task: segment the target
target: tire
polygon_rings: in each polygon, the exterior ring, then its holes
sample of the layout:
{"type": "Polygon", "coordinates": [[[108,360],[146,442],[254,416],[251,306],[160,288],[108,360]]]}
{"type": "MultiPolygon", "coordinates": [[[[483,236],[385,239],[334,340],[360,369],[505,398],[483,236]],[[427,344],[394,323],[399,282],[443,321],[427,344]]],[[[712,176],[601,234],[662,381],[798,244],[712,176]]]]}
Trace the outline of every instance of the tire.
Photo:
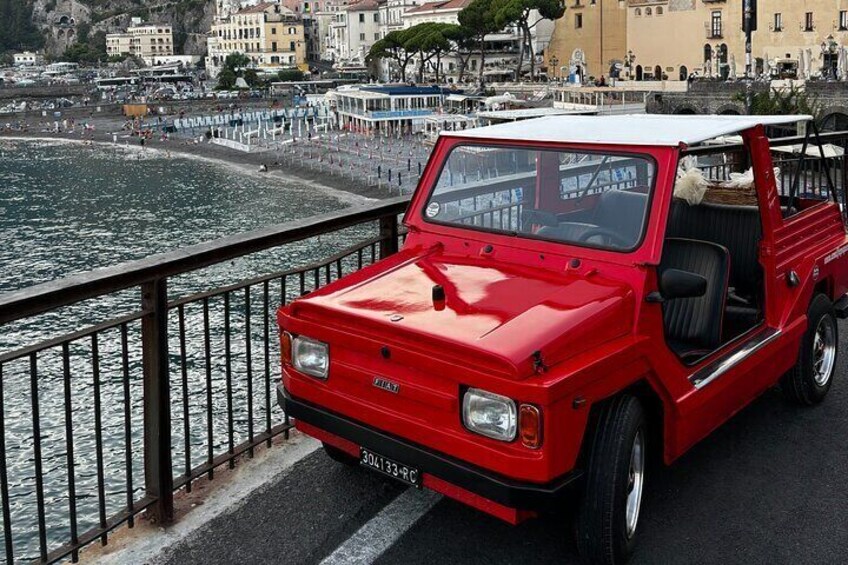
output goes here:
{"type": "Polygon", "coordinates": [[[577,547],[583,562],[595,565],[617,565],[627,562],[635,547],[638,531],[638,522],[646,475],[648,429],[644,410],[639,400],[629,395],[623,395],[613,399],[601,412],[592,440],[589,455],[585,489],[576,520],[577,547]]]}
{"type": "Polygon", "coordinates": [[[828,297],[822,294],[815,294],[807,311],[808,327],[802,339],[797,361],[794,367],[781,378],[781,389],[785,397],[794,403],[804,406],[816,405],[824,400],[832,384],[839,350],[838,327],[831,302],[828,297]]]}
{"type": "Polygon", "coordinates": [[[335,447],[325,442],[322,442],[323,448],[326,454],[334,461],[350,466],[358,466],[359,459],[338,448],[335,447]]]}

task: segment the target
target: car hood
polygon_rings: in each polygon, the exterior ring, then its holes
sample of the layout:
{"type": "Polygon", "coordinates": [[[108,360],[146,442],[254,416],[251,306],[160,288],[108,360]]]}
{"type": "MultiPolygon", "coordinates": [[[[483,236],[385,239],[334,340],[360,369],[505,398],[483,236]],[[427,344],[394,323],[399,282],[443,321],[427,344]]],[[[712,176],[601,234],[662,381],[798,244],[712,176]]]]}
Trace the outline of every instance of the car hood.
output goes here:
{"type": "Polygon", "coordinates": [[[469,354],[465,362],[483,357],[500,367],[505,377],[526,378],[534,373],[537,351],[546,367],[632,331],[633,290],[627,285],[604,277],[596,271],[586,274],[530,268],[482,257],[451,256],[435,248],[415,253],[402,252],[387,260],[358,272],[292,303],[288,315],[328,326],[343,326],[358,333],[388,342],[399,340],[414,343],[418,349],[431,349],[434,355],[454,356],[461,364],[464,355],[469,354]],[[434,301],[434,288],[437,284],[444,291],[444,302],[434,301]]]}

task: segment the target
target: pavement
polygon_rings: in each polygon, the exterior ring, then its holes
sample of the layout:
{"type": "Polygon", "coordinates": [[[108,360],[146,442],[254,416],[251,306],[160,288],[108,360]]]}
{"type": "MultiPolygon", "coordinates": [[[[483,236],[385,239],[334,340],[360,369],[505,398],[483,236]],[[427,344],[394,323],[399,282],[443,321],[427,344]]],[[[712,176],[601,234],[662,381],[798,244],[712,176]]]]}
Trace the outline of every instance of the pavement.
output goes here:
{"type": "MultiPolygon", "coordinates": [[[[848,354],[839,359],[837,378],[825,403],[815,408],[800,408],[787,403],[776,390],[770,390],[671,466],[656,469],[648,478],[641,525],[641,539],[632,564],[771,563],[845,563],[848,557],[848,354]]],[[[309,450],[283,474],[246,497],[238,506],[216,517],[162,553],[156,561],[171,564],[267,563],[300,564],[373,563],[377,564],[578,563],[568,511],[536,519],[514,527],[438,495],[405,487],[368,471],[335,463],[320,450],[309,450]]],[[[840,324],[842,352],[848,351],[848,324],[840,324]]]]}

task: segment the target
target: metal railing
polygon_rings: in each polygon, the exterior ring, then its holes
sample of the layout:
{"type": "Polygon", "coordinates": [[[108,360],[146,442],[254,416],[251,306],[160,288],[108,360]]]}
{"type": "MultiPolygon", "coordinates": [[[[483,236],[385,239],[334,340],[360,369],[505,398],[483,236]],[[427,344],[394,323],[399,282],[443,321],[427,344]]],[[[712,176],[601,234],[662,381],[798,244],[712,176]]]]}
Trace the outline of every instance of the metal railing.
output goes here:
{"type": "Polygon", "coordinates": [[[44,563],[78,557],[80,548],[97,540],[106,545],[110,531],[126,522],[132,528],[140,514],[163,525],[174,517],[174,494],[181,489],[191,492],[193,483],[243,456],[252,457],[255,448],[290,430],[288,419],[274,406],[272,379],[278,378],[278,343],[274,314],[278,306],[397,251],[400,240],[398,217],[405,209],[409,198],[398,198],[242,234],[0,295],[0,325],[4,336],[27,335],[27,330],[56,318],[74,316],[89,302],[140,288],[140,302],[128,313],[48,339],[20,343],[9,351],[0,351],[0,490],[6,562],[35,559],[44,563]],[[176,298],[168,296],[169,282],[181,275],[272,249],[286,251],[287,245],[337,234],[342,249],[320,261],[176,298]],[[7,411],[24,403],[30,418],[25,422],[10,420],[7,411]]]}

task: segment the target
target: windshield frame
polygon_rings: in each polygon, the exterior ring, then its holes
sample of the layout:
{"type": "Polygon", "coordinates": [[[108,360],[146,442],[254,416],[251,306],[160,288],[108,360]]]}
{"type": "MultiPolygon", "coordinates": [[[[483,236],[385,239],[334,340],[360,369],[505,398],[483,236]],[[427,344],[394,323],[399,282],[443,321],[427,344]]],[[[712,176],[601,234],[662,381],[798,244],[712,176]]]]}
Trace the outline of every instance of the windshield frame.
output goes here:
{"type": "Polygon", "coordinates": [[[527,240],[551,243],[563,246],[569,246],[619,254],[631,254],[639,250],[645,242],[649,229],[660,170],[659,164],[654,155],[646,151],[636,151],[623,146],[606,146],[590,147],[580,144],[561,144],[551,145],[540,143],[529,143],[518,141],[465,139],[458,138],[445,149],[438,167],[434,172],[429,188],[421,198],[417,217],[425,223],[465,232],[491,234],[516,240],[527,240]],[[453,152],[463,147],[513,149],[529,151],[542,151],[558,153],[570,152],[606,156],[642,158],[654,168],[650,185],[640,233],[638,238],[631,247],[623,248],[594,244],[590,242],[569,241],[536,235],[480,226],[473,226],[444,221],[440,221],[427,217],[426,212],[427,206],[433,197],[438,184],[453,152]]]}

